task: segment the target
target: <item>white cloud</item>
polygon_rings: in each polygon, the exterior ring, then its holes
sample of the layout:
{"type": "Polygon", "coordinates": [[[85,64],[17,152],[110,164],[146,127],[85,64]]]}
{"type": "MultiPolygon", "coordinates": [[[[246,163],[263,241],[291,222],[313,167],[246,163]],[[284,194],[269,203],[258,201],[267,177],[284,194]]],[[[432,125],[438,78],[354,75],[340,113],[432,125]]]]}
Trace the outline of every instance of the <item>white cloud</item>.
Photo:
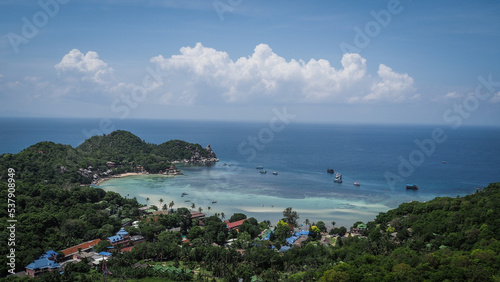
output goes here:
{"type": "Polygon", "coordinates": [[[311,59],[307,63],[301,60],[293,60],[287,61],[278,55],[266,44],[260,44],[256,46],[251,56],[239,58],[235,61],[225,52],[205,47],[199,42],[195,47],[184,47],[180,49],[180,55],[176,55],[166,58],[161,55],[151,58],[151,62],[159,67],[164,73],[164,81],[157,89],[163,103],[177,103],[181,102],[194,103],[200,100],[204,101],[207,97],[232,103],[253,102],[262,100],[274,102],[301,102],[314,103],[335,102],[348,103],[381,101],[400,102],[417,98],[413,79],[407,74],[400,74],[395,72],[390,68],[381,63],[376,78],[367,74],[366,60],[358,54],[344,54],[341,61],[342,68],[336,69],[325,59],[311,59]]]}
{"type": "Polygon", "coordinates": [[[83,81],[89,81],[101,84],[109,83],[113,73],[113,69],[107,66],[105,62],[99,59],[99,55],[93,51],[88,51],[85,55],[77,49],[73,49],[62,58],[61,62],[55,65],[55,67],[59,75],[65,75],[69,74],[83,81]]]}

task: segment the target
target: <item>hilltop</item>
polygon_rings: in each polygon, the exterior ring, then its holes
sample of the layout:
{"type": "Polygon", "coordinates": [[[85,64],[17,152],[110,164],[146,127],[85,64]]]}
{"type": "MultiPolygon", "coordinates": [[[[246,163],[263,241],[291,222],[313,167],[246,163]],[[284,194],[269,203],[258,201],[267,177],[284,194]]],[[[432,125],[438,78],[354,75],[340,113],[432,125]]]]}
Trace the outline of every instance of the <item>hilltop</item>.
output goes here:
{"type": "Polygon", "coordinates": [[[8,167],[15,167],[18,179],[36,183],[63,185],[78,184],[89,184],[103,177],[107,177],[117,174],[131,172],[163,173],[172,169],[172,165],[179,162],[190,163],[207,163],[219,161],[209,145],[205,148],[198,144],[189,143],[181,140],[171,140],[158,145],[148,143],[137,136],[127,131],[118,130],[106,135],[94,136],[86,140],[82,144],[75,148],[69,145],[58,144],[48,141],[40,142],[27,148],[16,154],[6,154],[0,155],[0,169],[2,173],[0,179],[7,179],[6,172],[8,167]]]}

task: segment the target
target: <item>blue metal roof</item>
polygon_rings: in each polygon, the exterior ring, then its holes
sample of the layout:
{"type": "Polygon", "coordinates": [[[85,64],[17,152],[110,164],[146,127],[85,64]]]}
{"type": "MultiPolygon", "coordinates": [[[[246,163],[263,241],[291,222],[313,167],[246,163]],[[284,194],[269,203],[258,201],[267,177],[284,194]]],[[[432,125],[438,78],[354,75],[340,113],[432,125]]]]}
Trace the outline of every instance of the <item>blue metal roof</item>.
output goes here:
{"type": "Polygon", "coordinates": [[[57,263],[47,258],[44,258],[36,260],[25,267],[28,269],[35,270],[35,269],[56,268],[61,268],[61,266],[57,263]]]}
{"type": "Polygon", "coordinates": [[[107,256],[111,256],[112,254],[111,253],[102,251],[102,252],[99,253],[99,255],[107,256]]]}
{"type": "Polygon", "coordinates": [[[111,241],[113,244],[113,242],[117,242],[123,239],[122,237],[118,235],[116,235],[106,238],[111,241]]]}
{"type": "Polygon", "coordinates": [[[280,248],[280,252],[285,252],[289,250],[290,250],[291,247],[287,246],[283,246],[280,248]]]}
{"type": "Polygon", "coordinates": [[[40,256],[40,259],[44,258],[48,258],[58,255],[58,253],[52,250],[50,250],[40,256]]]}
{"type": "Polygon", "coordinates": [[[129,234],[128,233],[127,230],[126,232],[123,228],[119,230],[116,234],[123,237],[129,234]]]}

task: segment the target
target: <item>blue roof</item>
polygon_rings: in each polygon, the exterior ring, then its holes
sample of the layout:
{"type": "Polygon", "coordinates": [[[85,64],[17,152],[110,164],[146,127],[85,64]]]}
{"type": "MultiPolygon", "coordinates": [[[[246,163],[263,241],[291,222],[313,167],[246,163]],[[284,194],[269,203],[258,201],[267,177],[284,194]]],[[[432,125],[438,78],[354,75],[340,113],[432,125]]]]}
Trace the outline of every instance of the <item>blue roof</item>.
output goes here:
{"type": "Polygon", "coordinates": [[[295,236],[292,236],[286,239],[286,240],[288,244],[292,244],[298,239],[299,239],[300,236],[299,236],[293,235],[295,236]]]}
{"type": "Polygon", "coordinates": [[[291,247],[287,246],[282,246],[280,250],[280,252],[285,252],[289,250],[290,250],[291,247]]]}
{"type": "Polygon", "coordinates": [[[99,253],[99,255],[107,256],[111,256],[112,254],[111,253],[102,251],[102,252],[99,253]]]}
{"type": "Polygon", "coordinates": [[[55,268],[61,268],[61,267],[58,263],[48,259],[49,258],[44,258],[36,260],[25,267],[28,269],[34,270],[37,269],[43,269],[50,268],[54,269],[55,268]]]}
{"type": "Polygon", "coordinates": [[[309,231],[302,231],[301,230],[300,235],[309,235],[309,231]]]}
{"type": "Polygon", "coordinates": [[[40,256],[40,259],[44,258],[48,258],[58,255],[58,253],[52,250],[50,250],[40,256]]]}
{"type": "Polygon", "coordinates": [[[118,235],[116,235],[106,238],[111,241],[113,244],[113,242],[117,242],[123,239],[122,237],[118,235]]]}
{"type": "Polygon", "coordinates": [[[116,234],[123,237],[126,235],[128,235],[128,234],[127,230],[126,232],[123,228],[119,230],[116,234]]]}

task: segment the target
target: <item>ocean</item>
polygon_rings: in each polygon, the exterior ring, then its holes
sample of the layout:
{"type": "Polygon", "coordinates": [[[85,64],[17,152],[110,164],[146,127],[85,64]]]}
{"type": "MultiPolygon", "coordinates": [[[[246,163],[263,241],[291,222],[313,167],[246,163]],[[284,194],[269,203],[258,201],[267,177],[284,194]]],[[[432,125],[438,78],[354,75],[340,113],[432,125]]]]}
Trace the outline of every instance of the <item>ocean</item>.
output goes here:
{"type": "Polygon", "coordinates": [[[300,216],[299,223],[309,219],[312,223],[321,220],[328,224],[333,221],[348,228],[356,221],[370,222],[379,213],[396,207],[404,202],[425,201],[444,196],[456,197],[474,193],[476,188],[500,181],[500,127],[462,127],[455,129],[448,126],[414,125],[310,124],[275,118],[267,122],[227,122],[160,120],[134,120],[60,119],[20,118],[0,118],[0,153],[16,153],[29,146],[41,141],[49,141],[76,146],[93,134],[103,134],[115,129],[127,130],[149,143],[161,143],[175,138],[205,146],[209,144],[221,161],[210,166],[178,166],[185,175],[171,178],[156,175],[127,177],[105,181],[97,189],[117,192],[126,197],[136,197],[140,203],[160,206],[160,198],[167,204],[174,200],[174,208],[195,206],[196,211],[200,206],[206,214],[223,213],[227,219],[235,212],[241,212],[260,220],[269,220],[273,223],[280,219],[285,208],[292,207],[300,216]],[[334,183],[332,174],[326,172],[330,168],[343,175],[343,183],[334,183]],[[419,190],[406,190],[406,184],[418,184],[419,190]],[[258,172],[257,166],[264,166],[265,174],[258,172]]]}

